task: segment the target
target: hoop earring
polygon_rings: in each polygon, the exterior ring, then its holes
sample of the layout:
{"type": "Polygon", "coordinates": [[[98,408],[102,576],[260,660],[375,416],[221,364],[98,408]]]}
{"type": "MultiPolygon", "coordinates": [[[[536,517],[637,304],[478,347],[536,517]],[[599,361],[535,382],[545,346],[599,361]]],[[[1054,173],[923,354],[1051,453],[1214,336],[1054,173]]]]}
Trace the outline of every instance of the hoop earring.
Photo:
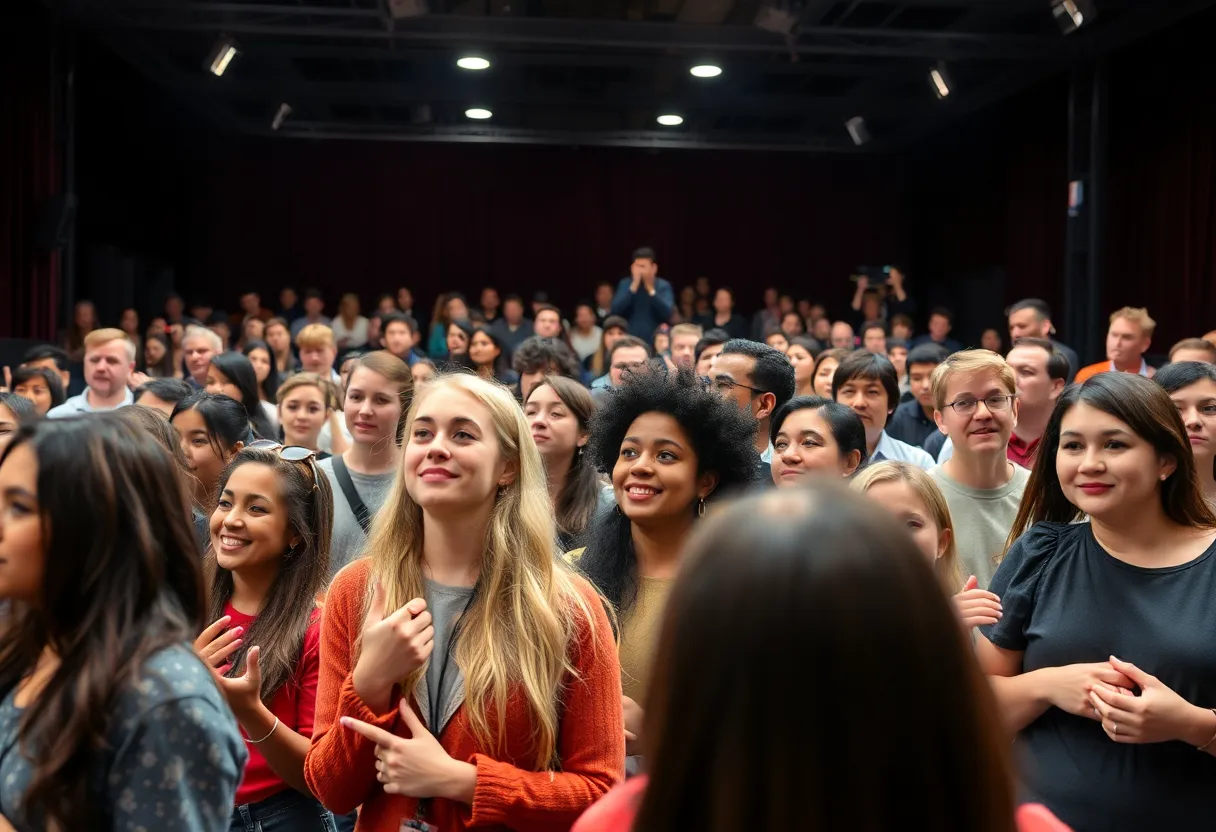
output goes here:
{"type": "Polygon", "coordinates": [[[699,518],[704,518],[706,513],[706,507],[705,500],[702,496],[699,501],[697,509],[697,514],[699,518]]]}

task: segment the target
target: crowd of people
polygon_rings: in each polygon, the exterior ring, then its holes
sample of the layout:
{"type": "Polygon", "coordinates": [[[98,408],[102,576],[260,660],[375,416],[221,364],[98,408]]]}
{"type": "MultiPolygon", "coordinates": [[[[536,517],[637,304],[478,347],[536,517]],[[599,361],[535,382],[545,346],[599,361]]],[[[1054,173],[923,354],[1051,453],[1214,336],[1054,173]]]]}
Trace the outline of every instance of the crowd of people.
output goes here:
{"type": "Polygon", "coordinates": [[[172,295],[147,328],[132,309],[111,329],[82,301],[61,344],[32,347],[0,393],[0,831],[89,828],[180,830],[457,830],[886,829],[913,823],[940,830],[1114,830],[1203,828],[1216,775],[1216,613],[1207,601],[1216,589],[1216,332],[1177,343],[1160,369],[1146,362],[1155,324],[1143,308],[1112,313],[1104,362],[1084,367],[1056,334],[1047,304],[1023,299],[975,346],[954,341],[951,311],[931,309],[924,334],[899,268],[861,275],[845,316],[769,288],[756,315],[743,317],[730,290],[700,279],[676,294],[650,249],[637,250],[628,275],[568,310],[486,288],[476,309],[457,293],[442,295],[424,329],[407,288],[379,299],[370,317],[348,293],[331,320],[320,292],[283,289],[276,312],[246,291],[234,316],[172,295]]]}

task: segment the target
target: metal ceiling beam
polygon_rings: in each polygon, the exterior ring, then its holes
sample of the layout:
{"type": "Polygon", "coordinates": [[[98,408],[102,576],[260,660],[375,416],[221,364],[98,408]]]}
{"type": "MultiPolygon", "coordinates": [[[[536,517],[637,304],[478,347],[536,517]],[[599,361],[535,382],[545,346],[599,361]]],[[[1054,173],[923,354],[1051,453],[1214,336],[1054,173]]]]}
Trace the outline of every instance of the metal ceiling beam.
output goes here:
{"type": "MultiPolygon", "coordinates": [[[[407,49],[346,43],[335,44],[289,43],[267,39],[244,41],[243,46],[258,53],[276,57],[339,60],[362,62],[453,64],[455,55],[451,48],[439,46],[411,46],[407,49]]],[[[481,50],[492,62],[494,70],[535,66],[557,66],[571,68],[629,68],[646,70],[670,67],[685,69],[694,63],[689,57],[652,52],[638,53],[602,52],[574,49],[567,51],[528,52],[481,50]]],[[[784,56],[774,56],[769,63],[749,63],[739,67],[725,66],[728,80],[746,72],[749,76],[762,75],[880,77],[911,69],[920,72],[925,64],[922,58],[879,60],[835,60],[828,62],[791,62],[784,56]]],[[[162,38],[160,45],[185,50],[205,49],[192,40],[166,43],[162,38]]]]}
{"type": "MultiPolygon", "coordinates": [[[[581,133],[574,131],[546,131],[474,126],[433,127],[408,130],[399,128],[371,129],[361,125],[321,122],[288,122],[273,136],[286,138],[418,142],[630,147],[654,149],[740,150],[773,152],[854,154],[858,150],[846,139],[842,141],[820,137],[797,139],[781,136],[734,134],[709,135],[701,137],[669,131],[634,131],[581,133]]],[[[251,131],[269,134],[267,130],[251,131]]]]}
{"type": "Polygon", "coordinates": [[[846,118],[862,111],[871,118],[901,118],[919,112],[924,101],[932,98],[926,85],[924,99],[884,99],[859,103],[855,97],[817,98],[804,95],[751,94],[743,96],[724,96],[713,90],[665,94],[639,90],[610,91],[598,96],[574,87],[544,90],[507,82],[471,85],[383,82],[313,83],[246,82],[226,85],[201,76],[172,83],[172,88],[190,95],[209,95],[229,101],[277,101],[364,105],[368,106],[421,104],[451,105],[460,107],[506,105],[586,109],[636,109],[652,111],[712,112],[846,118]]]}
{"type": "Polygon", "coordinates": [[[314,24],[308,14],[315,7],[293,6],[298,12],[253,12],[243,3],[193,3],[165,6],[92,6],[93,23],[159,31],[209,32],[248,35],[410,43],[449,43],[457,45],[495,45],[677,51],[710,55],[732,53],[777,53],[807,55],[846,55],[911,58],[1033,61],[1056,58],[1072,46],[1061,37],[1034,37],[975,33],[810,27],[803,29],[793,43],[752,26],[557,19],[431,15],[397,21],[395,29],[385,30],[379,17],[355,9],[343,14],[327,12],[327,19],[314,24]],[[286,24],[279,17],[301,18],[286,24]]]}

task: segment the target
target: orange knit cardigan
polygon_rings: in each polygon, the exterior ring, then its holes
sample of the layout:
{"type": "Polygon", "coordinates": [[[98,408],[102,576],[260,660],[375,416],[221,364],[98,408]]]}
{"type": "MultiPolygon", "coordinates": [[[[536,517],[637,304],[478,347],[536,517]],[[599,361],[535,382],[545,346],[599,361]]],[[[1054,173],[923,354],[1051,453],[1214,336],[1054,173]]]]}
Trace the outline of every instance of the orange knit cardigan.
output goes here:
{"type": "MultiPolygon", "coordinates": [[[[506,711],[506,739],[502,753],[495,757],[480,751],[470,728],[466,703],[462,703],[437,739],[450,757],[476,766],[477,782],[472,806],[444,799],[432,799],[427,821],[443,832],[470,828],[532,830],[568,830],[581,812],[623,779],[625,758],[619,658],[602,602],[585,580],[578,584],[595,616],[595,636],[584,623],[569,654],[581,677],[567,685],[561,706],[558,745],[561,771],[531,771],[532,729],[522,692],[511,695],[506,711]]],[[[389,712],[374,714],[353,689],[355,647],[362,630],[370,563],[362,558],[338,573],[327,596],[322,627],[319,682],[312,743],[305,760],[305,778],[311,790],[326,807],[337,813],[348,813],[360,806],[358,832],[399,832],[402,819],[414,818],[418,800],[385,793],[376,778],[374,743],[339,724],[341,716],[352,717],[405,737],[408,733],[397,712],[402,692],[394,688],[389,712]]],[[[411,704],[425,725],[418,703],[411,696],[411,704]]]]}

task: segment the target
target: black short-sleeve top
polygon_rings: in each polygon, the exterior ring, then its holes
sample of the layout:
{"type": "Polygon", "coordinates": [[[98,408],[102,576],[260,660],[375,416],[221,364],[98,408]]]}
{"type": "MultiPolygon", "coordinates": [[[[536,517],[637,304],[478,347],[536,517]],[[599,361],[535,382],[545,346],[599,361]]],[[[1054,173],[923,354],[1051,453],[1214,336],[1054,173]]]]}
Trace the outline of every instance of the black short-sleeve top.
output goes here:
{"type": "MultiPolygon", "coordinates": [[[[1024,653],[1023,672],[1078,663],[1105,662],[1113,655],[1155,676],[1189,702],[1200,707],[1216,707],[1216,544],[1184,565],[1149,569],[1124,562],[1107,553],[1095,539],[1090,524],[1043,523],[1036,524],[1013,545],[997,570],[989,589],[1002,598],[1003,618],[980,630],[995,646],[1024,653]]],[[[1141,745],[1114,743],[1098,723],[1052,707],[1021,731],[1016,742],[1028,799],[1043,803],[1076,831],[1160,830],[1216,828],[1216,759],[1180,741],[1141,745]]]]}

